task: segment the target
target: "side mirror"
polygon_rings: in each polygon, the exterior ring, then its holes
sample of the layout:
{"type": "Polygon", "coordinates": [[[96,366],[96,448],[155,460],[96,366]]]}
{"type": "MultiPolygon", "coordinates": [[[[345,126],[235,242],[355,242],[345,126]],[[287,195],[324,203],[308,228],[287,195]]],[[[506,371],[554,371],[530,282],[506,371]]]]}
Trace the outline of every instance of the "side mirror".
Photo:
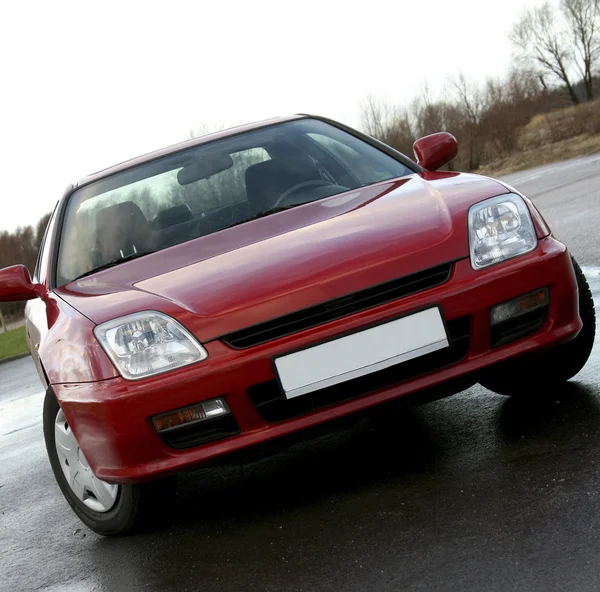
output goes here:
{"type": "Polygon", "coordinates": [[[24,301],[33,299],[38,297],[38,286],[32,283],[29,272],[25,266],[21,265],[16,265],[0,270],[0,302],[24,301]]]}
{"type": "Polygon", "coordinates": [[[455,158],[458,152],[458,145],[456,139],[452,134],[445,132],[440,132],[420,138],[414,143],[413,148],[418,164],[425,169],[431,171],[435,171],[455,158]]]}

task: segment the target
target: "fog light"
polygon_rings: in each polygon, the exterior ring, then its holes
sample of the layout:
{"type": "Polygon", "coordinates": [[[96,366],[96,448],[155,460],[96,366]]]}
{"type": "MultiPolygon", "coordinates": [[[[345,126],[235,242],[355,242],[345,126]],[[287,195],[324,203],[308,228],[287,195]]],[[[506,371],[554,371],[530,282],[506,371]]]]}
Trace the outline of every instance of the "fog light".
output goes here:
{"type": "Polygon", "coordinates": [[[514,299],[495,306],[491,309],[491,325],[493,326],[531,312],[547,305],[549,300],[547,287],[528,293],[514,299]]]}
{"type": "Polygon", "coordinates": [[[219,417],[232,413],[224,399],[219,398],[206,401],[194,405],[159,415],[153,418],[154,425],[158,432],[165,432],[182,427],[191,425],[219,417]]]}

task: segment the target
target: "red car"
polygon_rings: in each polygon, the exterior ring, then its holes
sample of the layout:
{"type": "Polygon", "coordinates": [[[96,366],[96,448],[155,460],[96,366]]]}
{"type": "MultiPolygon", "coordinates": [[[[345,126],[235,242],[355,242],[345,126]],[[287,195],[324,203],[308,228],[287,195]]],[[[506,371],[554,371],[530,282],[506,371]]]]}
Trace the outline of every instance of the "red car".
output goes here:
{"type": "Polygon", "coordinates": [[[179,144],[90,175],[67,189],[51,217],[32,279],[23,265],[0,270],[0,301],[29,300],[26,308],[28,345],[45,386],[44,433],[51,465],[64,496],[83,522],[100,534],[121,534],[157,514],[151,507],[171,491],[173,475],[288,436],[301,437],[306,429],[418,391],[431,398],[452,394],[479,382],[500,394],[532,396],[573,377],[587,361],[595,337],[594,303],[584,275],[531,202],[504,183],[477,175],[435,171],[457,155],[455,137],[443,132],[415,142],[416,163],[386,145],[338,123],[318,117],[294,116],[237,128],[179,144]]]}

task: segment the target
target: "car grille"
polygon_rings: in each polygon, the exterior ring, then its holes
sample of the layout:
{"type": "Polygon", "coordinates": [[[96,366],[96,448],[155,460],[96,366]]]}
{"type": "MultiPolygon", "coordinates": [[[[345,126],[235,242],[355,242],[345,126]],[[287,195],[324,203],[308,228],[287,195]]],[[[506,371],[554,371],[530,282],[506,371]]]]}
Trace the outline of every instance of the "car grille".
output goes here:
{"type": "Polygon", "coordinates": [[[289,400],[284,399],[275,380],[262,383],[249,388],[248,394],[260,414],[266,421],[275,422],[286,420],[309,412],[321,407],[332,405],[377,391],[456,363],[466,356],[469,350],[471,326],[470,316],[466,316],[447,322],[449,347],[400,364],[289,400]]]}
{"type": "Polygon", "coordinates": [[[407,276],[357,292],[299,311],[225,335],[221,339],[229,346],[236,349],[245,349],[347,316],[380,305],[442,284],[450,278],[453,267],[452,262],[407,276]]]}

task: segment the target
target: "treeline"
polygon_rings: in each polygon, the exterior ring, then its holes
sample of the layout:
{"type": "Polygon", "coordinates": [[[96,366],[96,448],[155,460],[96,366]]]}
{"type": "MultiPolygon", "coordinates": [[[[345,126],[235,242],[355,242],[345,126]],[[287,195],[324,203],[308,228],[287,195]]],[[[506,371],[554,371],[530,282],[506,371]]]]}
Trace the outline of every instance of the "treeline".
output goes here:
{"type": "MultiPolygon", "coordinates": [[[[36,226],[27,226],[18,228],[13,232],[5,231],[0,231],[0,269],[6,267],[18,264],[22,264],[26,266],[31,274],[33,274],[41,242],[50,217],[50,212],[39,220],[36,226]]],[[[21,317],[25,306],[21,303],[0,304],[0,311],[7,321],[15,320],[21,317]]]]}
{"type": "MultiPolygon", "coordinates": [[[[456,136],[460,147],[459,153],[453,164],[455,169],[475,171],[481,166],[510,155],[522,149],[521,140],[522,130],[536,115],[568,107],[572,102],[566,88],[548,88],[534,70],[514,69],[505,79],[491,79],[480,85],[470,82],[462,75],[447,81],[442,97],[436,99],[425,85],[419,96],[407,106],[397,105],[369,96],[361,106],[362,127],[368,133],[412,157],[412,145],[417,138],[439,131],[448,131],[456,136]]],[[[600,112],[594,124],[597,128],[587,128],[588,133],[600,133],[600,112]]],[[[600,80],[596,77],[593,82],[596,92],[600,94],[600,80]]],[[[574,130],[563,130],[567,134],[576,135],[574,130]]]]}
{"type": "MultiPolygon", "coordinates": [[[[476,170],[482,165],[507,156],[523,148],[519,143],[522,130],[535,115],[582,103],[592,103],[600,92],[600,80],[593,74],[600,71],[600,0],[561,0],[556,4],[546,2],[524,10],[509,34],[514,50],[512,70],[505,79],[489,79],[483,84],[474,84],[461,75],[448,79],[441,96],[434,97],[426,85],[409,106],[396,105],[370,96],[362,104],[362,123],[365,131],[407,154],[412,156],[412,144],[416,138],[438,131],[449,131],[456,136],[462,148],[453,166],[463,170],[476,170]]],[[[587,110],[593,129],[587,129],[587,133],[600,133],[600,117],[593,118],[592,110],[587,110]]],[[[568,137],[569,130],[565,130],[562,137],[568,137]]]]}

